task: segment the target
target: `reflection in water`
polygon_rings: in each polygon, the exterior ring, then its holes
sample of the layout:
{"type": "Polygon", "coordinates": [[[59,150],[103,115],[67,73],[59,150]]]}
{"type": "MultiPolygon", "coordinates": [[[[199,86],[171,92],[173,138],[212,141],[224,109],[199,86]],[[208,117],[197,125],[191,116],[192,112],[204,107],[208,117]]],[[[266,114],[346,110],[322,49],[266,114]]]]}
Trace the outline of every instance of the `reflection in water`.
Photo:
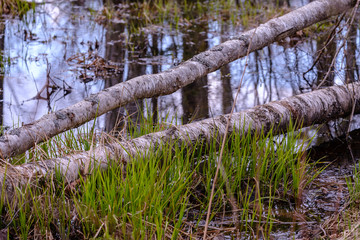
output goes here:
{"type": "MultiPolygon", "coordinates": [[[[126,21],[118,20],[105,26],[96,23],[91,11],[101,9],[103,1],[78,1],[77,5],[73,2],[49,3],[37,6],[35,13],[29,12],[23,20],[5,20],[5,56],[11,58],[11,64],[6,71],[4,79],[4,101],[3,120],[5,125],[10,126],[20,123],[27,123],[39,118],[47,112],[63,108],[81,100],[90,94],[136,76],[163,71],[182,61],[189,59],[195,54],[210,48],[239,34],[242,27],[227,21],[214,20],[185,23],[177,30],[168,27],[166,20],[161,28],[153,26],[140,29],[141,23],[138,18],[128,17],[126,21]],[[108,74],[100,75],[90,65],[94,63],[96,58],[119,67],[116,71],[106,70],[108,74]],[[44,86],[48,91],[40,91],[44,86]]],[[[314,33],[314,40],[306,38],[302,32],[286,41],[273,44],[250,54],[239,96],[236,102],[236,112],[271,101],[280,99],[311,90],[314,84],[322,80],[336,51],[338,39],[328,45],[318,62],[313,62],[327,38],[327,34],[314,33]],[[310,71],[312,65],[316,66],[310,71]]],[[[160,121],[159,117],[168,121],[185,122],[195,119],[200,119],[229,112],[234,101],[233,97],[240,86],[240,78],[245,68],[245,57],[222,67],[217,71],[170,95],[137,102],[116,110],[97,120],[97,127],[109,131],[113,129],[121,130],[123,117],[129,117],[136,122],[139,117],[139,109],[147,108],[152,111],[153,121],[160,121]]],[[[327,80],[327,85],[339,84],[345,80],[354,82],[358,77],[359,54],[356,50],[359,43],[359,35],[356,26],[352,30],[347,45],[346,55],[342,50],[327,80]],[[346,67],[341,65],[344,54],[346,58],[346,67]]],[[[308,1],[281,1],[284,5],[299,6],[308,1]]]]}
{"type": "MultiPolygon", "coordinates": [[[[192,120],[197,119],[203,119],[209,117],[209,110],[207,82],[207,75],[186,86],[182,90],[183,119],[183,123],[185,124],[192,120]]],[[[207,39],[207,35],[208,29],[207,23],[201,23],[201,24],[193,26],[183,35],[183,60],[188,60],[194,55],[204,51],[208,49],[207,39]]]]}
{"type": "Polygon", "coordinates": [[[346,83],[350,83],[356,81],[354,80],[359,79],[359,71],[358,67],[356,63],[356,53],[357,45],[356,47],[357,32],[358,32],[357,28],[359,20],[360,19],[356,18],[354,23],[350,26],[348,39],[346,45],[346,50],[345,54],[346,60],[346,76],[345,74],[346,83]],[[355,76],[355,72],[356,74],[356,79],[355,76]]]}
{"type": "Polygon", "coordinates": [[[320,55],[316,64],[317,70],[317,76],[316,85],[314,86],[320,86],[321,84],[321,87],[330,86],[334,85],[335,72],[335,66],[332,66],[332,60],[334,59],[336,52],[336,39],[331,40],[327,42],[328,36],[324,34],[320,36],[319,36],[316,41],[317,45],[317,49],[321,50],[320,51],[320,55]],[[324,43],[327,43],[326,46],[324,46],[324,43]]]}
{"type": "MultiPolygon", "coordinates": [[[[234,101],[232,92],[231,81],[231,77],[230,66],[231,65],[227,64],[226,65],[220,68],[222,87],[222,112],[223,114],[227,114],[231,112],[231,109],[234,101]]],[[[229,31],[228,29],[228,25],[224,24],[225,25],[221,25],[221,42],[224,42],[229,39],[227,37],[225,34],[229,31]]]]}
{"type": "MultiPolygon", "coordinates": [[[[119,41],[119,36],[124,33],[125,27],[123,23],[112,24],[112,30],[106,32],[105,55],[105,59],[124,65],[125,53],[125,47],[124,42],[120,39],[119,41]]],[[[115,131],[121,130],[122,125],[122,121],[125,116],[124,108],[118,108],[106,114],[105,121],[105,131],[109,132],[113,130],[115,131]]],[[[111,75],[104,80],[104,87],[107,88],[116,84],[123,81],[124,68],[122,66],[121,69],[115,76],[111,75]]]]}
{"type": "MultiPolygon", "coordinates": [[[[161,56],[162,54],[159,50],[159,48],[158,43],[160,39],[160,43],[163,36],[162,34],[159,34],[159,36],[156,34],[152,34],[151,36],[152,42],[152,46],[150,46],[151,57],[152,56],[156,57],[157,56],[161,56]]],[[[152,113],[152,122],[154,123],[158,122],[159,109],[158,106],[158,97],[154,97],[151,99],[152,113]]],[[[152,67],[152,74],[155,74],[161,72],[161,68],[160,65],[156,64],[153,64],[152,67]]]]}
{"type": "MultiPolygon", "coordinates": [[[[135,125],[134,127],[138,128],[140,123],[142,119],[142,110],[144,109],[144,105],[142,100],[135,100],[134,98],[134,102],[131,103],[126,105],[125,107],[127,115],[127,116],[131,121],[131,123],[135,125]]],[[[146,72],[146,66],[138,63],[136,61],[130,60],[131,61],[128,66],[128,73],[127,80],[129,80],[138,76],[144,75],[146,72]]],[[[141,47],[140,51],[145,48],[141,47]]]]}
{"type": "MultiPolygon", "coordinates": [[[[0,112],[2,116],[3,114],[3,96],[4,90],[3,92],[4,74],[5,74],[4,71],[5,65],[4,67],[6,61],[4,57],[4,44],[5,28],[5,24],[2,22],[0,22],[0,112]]],[[[3,119],[4,118],[0,117],[0,124],[2,127],[3,123],[3,119]]]]}
{"type": "MultiPolygon", "coordinates": [[[[89,20],[91,14],[87,9],[98,9],[102,6],[96,1],[86,1],[83,6],[74,5],[71,1],[62,1],[37,6],[35,13],[31,11],[21,21],[17,19],[11,20],[5,20],[5,56],[10,58],[10,66],[6,67],[6,71],[4,79],[4,100],[3,121],[6,126],[12,126],[34,121],[50,111],[61,109],[81,100],[90,94],[97,92],[103,88],[103,83],[100,79],[90,82],[83,81],[79,76],[83,74],[93,74],[87,69],[81,67],[82,62],[71,63],[66,60],[80,53],[87,53],[90,49],[94,49],[94,44],[96,40],[102,45],[105,31],[103,27],[89,20]],[[40,92],[42,88],[48,88],[50,79],[54,91],[48,95],[46,91],[40,92]]],[[[102,55],[102,47],[97,54],[102,55]]],[[[82,61],[87,61],[84,56],[82,61]]]]}

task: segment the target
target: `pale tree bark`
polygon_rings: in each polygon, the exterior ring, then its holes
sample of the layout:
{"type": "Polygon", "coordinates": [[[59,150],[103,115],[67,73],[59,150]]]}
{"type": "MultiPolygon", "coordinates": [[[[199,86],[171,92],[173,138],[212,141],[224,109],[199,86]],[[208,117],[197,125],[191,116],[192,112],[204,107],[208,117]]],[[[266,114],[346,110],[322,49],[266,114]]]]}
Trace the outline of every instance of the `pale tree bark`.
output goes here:
{"type": "Polygon", "coordinates": [[[340,13],[349,9],[355,4],[355,0],[318,0],[283,16],[271,20],[255,29],[243,33],[238,38],[227,41],[209,50],[199,54],[174,68],[158,74],[147,75],[135,78],[129,81],[121,83],[92,95],[80,102],[69,107],[47,115],[36,121],[5,133],[0,139],[0,153],[3,158],[14,156],[27,150],[37,143],[44,141],[60,133],[83,124],[92,119],[118,107],[123,106],[137,99],[147,98],[170,94],[202,77],[228,63],[246,55],[249,47],[251,51],[258,50],[273,42],[293,34],[297,31],[329,17],[340,13]]]}
{"type": "Polygon", "coordinates": [[[138,156],[144,157],[157,151],[164,147],[169,147],[169,143],[184,145],[191,149],[199,142],[203,144],[209,144],[213,142],[215,137],[220,141],[225,135],[227,120],[230,124],[229,132],[241,135],[253,134],[262,130],[265,134],[272,129],[277,133],[286,132],[290,122],[297,123],[295,127],[304,127],[326,122],[333,119],[350,115],[355,103],[355,113],[360,113],[360,82],[355,82],[347,85],[330,87],[257,106],[242,112],[220,116],[180,126],[174,126],[166,130],[146,135],[127,141],[112,140],[98,146],[92,151],[84,152],[53,159],[14,166],[0,167],[0,190],[4,187],[5,191],[1,196],[12,196],[14,188],[51,175],[59,171],[69,183],[76,180],[80,174],[89,174],[93,170],[88,166],[98,166],[103,170],[108,167],[109,161],[114,160],[120,164],[130,162],[138,156]]]}

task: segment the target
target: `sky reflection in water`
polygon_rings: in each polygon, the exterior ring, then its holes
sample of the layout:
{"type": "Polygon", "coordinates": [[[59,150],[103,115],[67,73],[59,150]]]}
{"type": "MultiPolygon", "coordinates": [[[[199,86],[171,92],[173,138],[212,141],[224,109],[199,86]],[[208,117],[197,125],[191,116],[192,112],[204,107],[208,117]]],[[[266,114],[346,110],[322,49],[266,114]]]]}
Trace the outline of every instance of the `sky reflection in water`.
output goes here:
{"type": "MultiPolygon", "coordinates": [[[[128,47],[124,41],[129,35],[129,25],[120,23],[105,27],[95,22],[95,12],[102,8],[102,3],[98,1],[85,1],[84,5],[77,5],[73,2],[65,1],[44,4],[37,7],[35,13],[29,12],[24,20],[5,20],[5,35],[4,58],[10,57],[10,65],[6,66],[3,84],[4,93],[3,124],[10,127],[31,122],[49,112],[69,106],[102,89],[135,76],[163,71],[201,51],[207,49],[238,35],[241,31],[241,26],[235,26],[230,23],[222,24],[217,21],[209,21],[205,24],[173,31],[163,28],[153,31],[146,29],[145,36],[135,41],[144,41],[139,49],[128,47]],[[118,72],[109,77],[95,76],[93,69],[82,68],[79,59],[86,57],[90,49],[95,50],[98,43],[97,55],[119,67],[118,72]],[[51,87],[47,89],[49,96],[44,88],[48,82],[51,87]],[[75,56],[77,61],[69,61],[75,56]]],[[[300,37],[292,42],[276,43],[250,54],[239,97],[236,103],[236,112],[261,104],[309,91],[310,87],[303,75],[312,65],[316,57],[316,53],[323,43],[317,37],[306,39],[300,37]]],[[[229,112],[240,82],[246,59],[242,58],[231,63],[201,80],[196,84],[167,96],[162,96],[155,100],[146,99],[140,104],[153,110],[157,109],[162,118],[176,116],[178,124],[182,119],[185,123],[191,119],[200,119],[229,112]]],[[[341,51],[336,64],[335,84],[342,84],[345,78],[343,50],[341,51]]],[[[97,128],[102,129],[106,128],[110,113],[97,119],[97,128]]],[[[311,82],[317,82],[317,66],[306,75],[306,79],[311,82]]],[[[356,46],[360,45],[358,29],[354,34],[356,46]]],[[[357,46],[354,55],[358,65],[360,60],[357,46]]],[[[301,1],[292,1],[293,5],[306,4],[301,1]]]]}

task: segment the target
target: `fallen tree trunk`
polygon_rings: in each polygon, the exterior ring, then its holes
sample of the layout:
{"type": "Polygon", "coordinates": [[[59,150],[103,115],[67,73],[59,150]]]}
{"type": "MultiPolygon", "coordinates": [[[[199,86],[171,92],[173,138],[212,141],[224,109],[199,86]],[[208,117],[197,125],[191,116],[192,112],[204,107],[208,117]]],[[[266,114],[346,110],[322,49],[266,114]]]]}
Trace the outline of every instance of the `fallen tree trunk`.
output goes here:
{"type": "Polygon", "coordinates": [[[360,113],[360,83],[359,82],[341,86],[335,86],[299,95],[257,106],[248,110],[230,115],[225,115],[171,128],[167,130],[146,135],[127,141],[120,142],[115,140],[99,146],[92,151],[79,153],[59,158],[51,159],[45,161],[29,163],[21,165],[4,167],[0,168],[0,189],[6,189],[5,195],[12,194],[15,186],[21,186],[35,179],[40,179],[59,171],[64,177],[69,182],[76,180],[80,174],[87,174],[91,172],[90,166],[98,165],[102,170],[107,168],[110,159],[121,162],[129,162],[131,157],[142,156],[146,156],[149,152],[153,152],[164,146],[169,142],[175,142],[179,144],[186,144],[190,149],[195,145],[194,143],[200,141],[205,144],[211,143],[216,135],[221,140],[225,135],[227,120],[230,116],[230,127],[229,131],[238,134],[253,134],[257,131],[263,130],[265,134],[273,128],[279,131],[286,131],[290,121],[300,123],[304,127],[319,123],[323,123],[335,118],[344,117],[351,114],[354,106],[354,113],[360,113]]]}
{"type": "Polygon", "coordinates": [[[297,31],[329,17],[343,12],[354,6],[356,1],[350,0],[318,0],[278,18],[273,19],[255,29],[245,32],[236,39],[229,40],[209,50],[199,54],[174,68],[158,74],[146,75],[115,85],[89,97],[71,106],[53,113],[44,116],[40,119],[34,122],[12,130],[5,133],[0,139],[0,157],[7,158],[22,153],[39,143],[67,130],[77,127],[101,115],[118,107],[123,106],[137,99],[147,98],[170,94],[202,77],[228,63],[246,55],[249,47],[251,51],[259,49],[283,38],[291,35],[297,31]]]}

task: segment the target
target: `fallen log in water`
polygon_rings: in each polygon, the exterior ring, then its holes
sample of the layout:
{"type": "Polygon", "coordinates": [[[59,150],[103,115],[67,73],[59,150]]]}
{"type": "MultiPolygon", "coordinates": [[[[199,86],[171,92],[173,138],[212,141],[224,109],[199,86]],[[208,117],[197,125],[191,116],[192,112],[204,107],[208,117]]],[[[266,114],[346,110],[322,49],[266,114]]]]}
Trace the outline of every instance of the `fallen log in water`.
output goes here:
{"type": "Polygon", "coordinates": [[[168,142],[177,142],[180,144],[186,144],[190,149],[195,145],[194,143],[200,141],[206,144],[212,142],[215,135],[219,138],[224,137],[228,118],[231,116],[229,132],[233,132],[237,134],[243,134],[254,133],[262,129],[266,133],[273,128],[279,131],[285,131],[291,122],[301,122],[303,127],[310,126],[314,124],[327,122],[329,120],[347,116],[351,114],[354,106],[354,113],[360,113],[360,83],[359,82],[341,86],[335,86],[299,95],[257,106],[248,110],[230,115],[224,115],[180,126],[173,127],[167,130],[146,135],[127,141],[114,141],[98,146],[92,151],[79,153],[62,157],[39,162],[34,162],[16,166],[0,167],[0,188],[5,190],[2,195],[12,194],[15,186],[21,186],[34,180],[44,178],[55,173],[55,171],[59,171],[69,183],[79,178],[79,174],[86,173],[91,173],[89,166],[99,165],[101,169],[106,169],[110,160],[122,162],[129,162],[131,158],[139,155],[146,156],[149,152],[153,152],[164,146],[168,142]]]}
{"type": "Polygon", "coordinates": [[[174,68],[158,74],[147,75],[141,76],[119,84],[115,85],[89,97],[80,102],[59,111],[44,116],[40,119],[34,122],[12,130],[5,133],[0,139],[0,157],[7,158],[24,152],[36,144],[45,141],[54,136],[65,131],[79,126],[101,115],[118,107],[123,106],[137,99],[147,98],[170,94],[204,76],[237,59],[246,55],[250,45],[250,51],[254,51],[293,34],[297,31],[323,20],[329,17],[343,12],[354,6],[356,1],[350,0],[318,0],[285,15],[271,20],[254,29],[241,34],[238,38],[227,41],[209,50],[199,54],[174,68]]]}

